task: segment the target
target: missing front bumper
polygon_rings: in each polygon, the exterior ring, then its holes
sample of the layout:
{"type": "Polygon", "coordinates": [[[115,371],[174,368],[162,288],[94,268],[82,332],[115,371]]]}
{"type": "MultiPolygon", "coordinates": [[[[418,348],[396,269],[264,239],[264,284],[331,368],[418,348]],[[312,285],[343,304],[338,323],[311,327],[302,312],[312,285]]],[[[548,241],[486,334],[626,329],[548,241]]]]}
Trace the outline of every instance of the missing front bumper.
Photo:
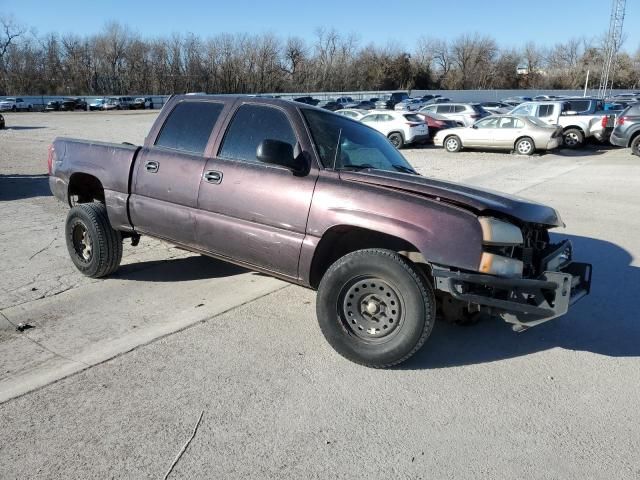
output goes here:
{"type": "Polygon", "coordinates": [[[514,330],[521,331],[564,315],[571,305],[590,293],[592,265],[584,263],[571,263],[556,271],[545,271],[538,279],[516,279],[502,278],[489,275],[455,272],[445,269],[433,268],[437,290],[448,293],[455,299],[470,305],[478,305],[484,310],[497,315],[513,325],[514,330]]]}

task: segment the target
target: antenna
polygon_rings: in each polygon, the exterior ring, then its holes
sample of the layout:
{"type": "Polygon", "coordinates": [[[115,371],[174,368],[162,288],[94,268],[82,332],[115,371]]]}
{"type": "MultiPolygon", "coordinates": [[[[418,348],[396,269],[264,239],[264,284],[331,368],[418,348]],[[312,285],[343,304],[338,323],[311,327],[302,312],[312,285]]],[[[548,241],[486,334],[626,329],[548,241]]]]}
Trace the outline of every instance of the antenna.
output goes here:
{"type": "Polygon", "coordinates": [[[600,84],[598,94],[598,98],[604,99],[607,95],[607,91],[611,92],[615,70],[617,53],[621,43],[622,31],[626,5],[626,0],[612,0],[612,4],[609,31],[605,40],[602,72],[601,70],[600,84]]]}

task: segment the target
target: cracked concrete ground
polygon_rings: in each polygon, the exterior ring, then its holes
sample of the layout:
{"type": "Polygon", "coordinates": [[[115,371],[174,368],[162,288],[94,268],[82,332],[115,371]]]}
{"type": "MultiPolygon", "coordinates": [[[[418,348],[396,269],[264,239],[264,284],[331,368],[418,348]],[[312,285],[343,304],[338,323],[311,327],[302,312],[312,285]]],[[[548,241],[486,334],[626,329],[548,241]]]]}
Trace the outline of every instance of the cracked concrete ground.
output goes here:
{"type": "Polygon", "coordinates": [[[144,238],[136,249],[126,244],[123,266],[113,278],[96,281],[79,276],[69,260],[61,234],[67,208],[49,195],[45,172],[47,144],[57,135],[140,144],[156,115],[149,112],[71,113],[5,114],[9,130],[0,132],[0,392],[7,401],[0,406],[0,478],[157,478],[163,475],[190,434],[201,410],[205,410],[201,427],[170,478],[638,478],[640,474],[640,413],[635,404],[640,395],[640,326],[635,299],[640,295],[640,216],[640,160],[625,150],[591,147],[581,152],[564,151],[526,158],[503,153],[464,152],[453,156],[431,148],[405,150],[405,155],[421,173],[517,194],[556,206],[568,226],[557,234],[572,238],[578,259],[594,262],[594,291],[565,317],[518,335],[496,320],[463,329],[438,322],[424,349],[403,368],[379,372],[348,363],[328,348],[315,322],[314,293],[174,248],[166,243],[144,238]],[[36,327],[19,334],[13,326],[21,321],[36,327]]]}

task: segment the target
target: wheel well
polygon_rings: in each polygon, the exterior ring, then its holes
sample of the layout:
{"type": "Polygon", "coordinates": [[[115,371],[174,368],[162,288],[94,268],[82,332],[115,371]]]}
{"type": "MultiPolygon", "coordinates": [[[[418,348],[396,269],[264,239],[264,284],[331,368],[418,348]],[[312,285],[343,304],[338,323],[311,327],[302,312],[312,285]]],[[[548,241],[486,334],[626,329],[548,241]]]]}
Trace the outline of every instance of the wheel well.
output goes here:
{"type": "Polygon", "coordinates": [[[567,130],[574,129],[578,130],[584,135],[585,133],[583,128],[579,126],[568,126],[563,129],[563,133],[567,131],[567,130]]]}
{"type": "Polygon", "coordinates": [[[95,177],[91,175],[83,173],[75,173],[71,175],[69,182],[68,193],[69,204],[72,205],[75,203],[88,203],[96,200],[103,203],[105,202],[104,189],[100,181],[95,177]],[[72,198],[77,196],[77,199],[72,198]]]}
{"type": "Polygon", "coordinates": [[[363,228],[347,226],[337,226],[327,230],[316,248],[310,271],[310,284],[313,288],[317,288],[327,269],[337,260],[347,254],[357,250],[372,248],[382,248],[392,250],[400,253],[416,263],[426,264],[425,260],[416,247],[409,242],[398,237],[363,228]]]}
{"type": "Polygon", "coordinates": [[[459,136],[454,133],[450,133],[446,135],[445,136],[443,140],[443,145],[449,138],[454,137],[458,138],[459,143],[462,144],[462,142],[459,136]]]}
{"type": "Polygon", "coordinates": [[[631,147],[631,145],[636,137],[640,136],[640,130],[635,131],[630,137],[628,144],[628,147],[631,147]]]}
{"type": "Polygon", "coordinates": [[[525,139],[525,138],[530,140],[535,148],[535,141],[531,137],[527,135],[524,135],[517,138],[514,143],[514,148],[520,140],[525,139]]]}
{"type": "Polygon", "coordinates": [[[391,136],[391,135],[396,133],[400,135],[401,135],[404,141],[404,135],[402,131],[392,131],[387,134],[387,138],[391,136]]]}

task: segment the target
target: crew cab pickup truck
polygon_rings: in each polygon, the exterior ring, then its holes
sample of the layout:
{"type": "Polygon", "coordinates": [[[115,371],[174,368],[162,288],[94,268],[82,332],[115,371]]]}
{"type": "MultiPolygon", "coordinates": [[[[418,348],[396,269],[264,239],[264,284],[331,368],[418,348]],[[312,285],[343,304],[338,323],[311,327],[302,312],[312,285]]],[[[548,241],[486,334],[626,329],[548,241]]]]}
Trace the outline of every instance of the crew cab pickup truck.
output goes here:
{"type": "Polygon", "coordinates": [[[533,101],[523,103],[513,109],[509,114],[524,116],[534,116],[552,125],[559,125],[563,127],[563,135],[564,145],[569,148],[577,148],[582,146],[587,138],[593,137],[602,142],[608,142],[615,123],[615,115],[604,111],[604,101],[597,99],[579,98],[556,101],[533,101]]]}
{"type": "Polygon", "coordinates": [[[360,122],[308,105],[279,99],[205,95],[172,97],[160,113],[142,146],[56,138],[48,153],[51,191],[70,206],[65,228],[67,249],[74,264],[85,276],[102,277],[117,271],[126,237],[135,246],[142,234],[162,239],[189,250],[221,259],[317,290],[317,318],[327,341],[344,357],[364,365],[381,368],[402,363],[422,347],[432,331],[437,311],[453,321],[470,322],[483,313],[500,316],[519,331],[565,314],[571,305],[590,291],[591,266],[574,262],[571,242],[550,240],[549,230],[564,225],[555,209],[519,198],[438,180],[419,175],[383,135],[360,122]]]}

